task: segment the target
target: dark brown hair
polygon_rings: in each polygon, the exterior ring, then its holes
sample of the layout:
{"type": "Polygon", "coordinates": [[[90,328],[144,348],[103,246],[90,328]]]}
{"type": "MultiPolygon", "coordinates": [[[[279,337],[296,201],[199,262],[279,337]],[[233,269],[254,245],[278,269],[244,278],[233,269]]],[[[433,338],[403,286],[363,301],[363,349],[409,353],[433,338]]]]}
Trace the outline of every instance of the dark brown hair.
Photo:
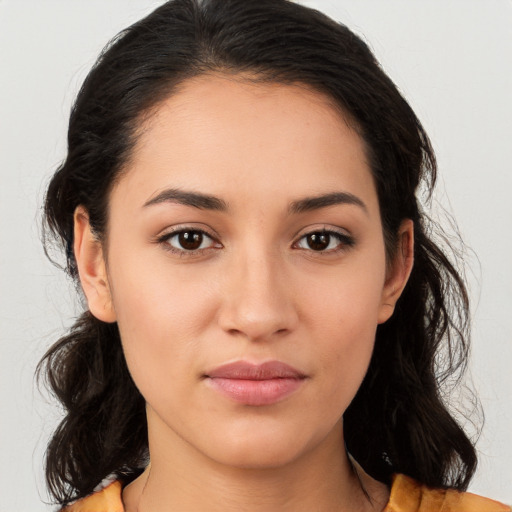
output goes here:
{"type": "MultiPolygon", "coordinates": [[[[431,223],[418,204],[417,194],[420,184],[429,196],[436,180],[436,162],[430,142],[414,112],[376,61],[366,44],[346,27],[316,11],[284,0],[171,0],[118,35],[104,50],[81,88],[70,116],[67,157],[50,182],[45,203],[46,243],[56,239],[67,253],[67,272],[76,279],[77,271],[73,251],[73,211],[80,204],[88,210],[93,231],[100,237],[105,237],[109,191],[128,161],[142,117],[189,78],[210,72],[245,73],[262,82],[301,83],[329,96],[353,122],[366,145],[378,194],[388,255],[392,255],[398,229],[403,218],[413,219],[415,231],[415,263],[411,277],[391,319],[378,328],[374,352],[367,375],[343,418],[347,448],[368,473],[386,483],[396,471],[407,474],[428,485],[465,489],[477,465],[473,445],[448,411],[441,397],[440,384],[450,376],[458,375],[465,365],[468,349],[468,299],[463,279],[433,239],[431,223]]],[[[111,472],[130,480],[140,472],[147,459],[147,432],[144,403],[127,370],[116,324],[104,324],[86,311],[67,334],[48,351],[38,368],[65,409],[65,416],[48,446],[46,472],[49,490],[61,505],[88,493],[111,472]]]]}

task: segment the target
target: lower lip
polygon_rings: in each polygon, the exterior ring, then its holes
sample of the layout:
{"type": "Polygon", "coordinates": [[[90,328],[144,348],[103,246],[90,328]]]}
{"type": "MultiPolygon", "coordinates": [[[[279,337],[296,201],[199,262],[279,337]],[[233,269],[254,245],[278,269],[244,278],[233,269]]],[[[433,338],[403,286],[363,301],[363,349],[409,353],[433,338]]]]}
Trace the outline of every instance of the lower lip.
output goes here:
{"type": "Polygon", "coordinates": [[[279,378],[263,380],[230,379],[228,378],[207,378],[211,385],[215,390],[235,401],[243,404],[255,406],[269,405],[280,401],[295,392],[301,385],[304,379],[298,378],[279,378]]]}

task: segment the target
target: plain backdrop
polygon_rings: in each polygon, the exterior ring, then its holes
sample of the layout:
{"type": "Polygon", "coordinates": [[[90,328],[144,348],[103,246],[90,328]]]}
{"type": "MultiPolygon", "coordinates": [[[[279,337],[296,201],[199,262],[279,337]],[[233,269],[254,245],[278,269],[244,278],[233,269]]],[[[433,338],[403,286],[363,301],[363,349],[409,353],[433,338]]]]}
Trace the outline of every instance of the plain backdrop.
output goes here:
{"type": "MultiPolygon", "coordinates": [[[[419,116],[432,139],[439,160],[440,180],[436,201],[457,218],[460,231],[471,250],[466,253],[475,321],[470,378],[478,391],[487,420],[477,446],[481,463],[470,490],[505,501],[512,502],[512,235],[512,141],[512,2],[508,0],[323,0],[303,2],[331,15],[363,36],[419,116]]],[[[50,510],[43,481],[42,459],[47,439],[59,418],[59,408],[36,389],[33,376],[36,363],[50,344],[69,326],[80,309],[71,283],[45,259],[40,242],[40,215],[42,199],[49,177],[64,156],[67,119],[71,103],[79,86],[104,44],[117,32],[161,3],[153,0],[0,0],[0,441],[0,512],[50,510]]],[[[461,406],[456,399],[452,399],[453,408],[461,406]]]]}

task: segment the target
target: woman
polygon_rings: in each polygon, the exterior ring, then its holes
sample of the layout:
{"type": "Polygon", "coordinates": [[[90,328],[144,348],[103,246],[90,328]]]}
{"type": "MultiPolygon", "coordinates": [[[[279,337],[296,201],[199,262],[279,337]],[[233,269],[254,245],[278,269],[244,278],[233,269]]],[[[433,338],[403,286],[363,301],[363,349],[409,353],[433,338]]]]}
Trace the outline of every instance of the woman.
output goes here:
{"type": "Polygon", "coordinates": [[[167,3],[117,37],[100,58],[81,89],[70,119],[67,159],[52,179],[46,198],[46,223],[67,248],[68,272],[79,280],[89,307],[70,332],[49,351],[41,367],[68,413],[50,443],[47,461],[47,481],[57,501],[75,511],[231,510],[511,510],[495,502],[464,493],[476,465],[475,449],[440,400],[439,385],[465,363],[468,348],[466,328],[467,296],[461,277],[432,239],[415,195],[421,183],[430,193],[436,178],[435,157],[420,122],[362,41],[347,29],[316,12],[287,1],[177,0],[167,3]],[[439,351],[450,355],[440,370],[439,351]]]}

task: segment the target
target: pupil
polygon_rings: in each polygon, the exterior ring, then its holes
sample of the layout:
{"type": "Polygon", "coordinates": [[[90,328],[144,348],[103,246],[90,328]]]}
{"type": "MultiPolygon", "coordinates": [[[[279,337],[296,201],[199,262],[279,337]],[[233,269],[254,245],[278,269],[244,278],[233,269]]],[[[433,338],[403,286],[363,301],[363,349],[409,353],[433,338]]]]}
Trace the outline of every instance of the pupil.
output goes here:
{"type": "Polygon", "coordinates": [[[185,249],[190,250],[194,250],[198,249],[201,245],[203,240],[203,236],[201,232],[189,231],[187,232],[183,232],[179,234],[179,242],[181,246],[185,249]]]}
{"type": "Polygon", "coordinates": [[[315,233],[308,235],[307,240],[308,245],[312,250],[319,251],[323,250],[327,248],[330,242],[330,235],[325,233],[315,233]]]}

